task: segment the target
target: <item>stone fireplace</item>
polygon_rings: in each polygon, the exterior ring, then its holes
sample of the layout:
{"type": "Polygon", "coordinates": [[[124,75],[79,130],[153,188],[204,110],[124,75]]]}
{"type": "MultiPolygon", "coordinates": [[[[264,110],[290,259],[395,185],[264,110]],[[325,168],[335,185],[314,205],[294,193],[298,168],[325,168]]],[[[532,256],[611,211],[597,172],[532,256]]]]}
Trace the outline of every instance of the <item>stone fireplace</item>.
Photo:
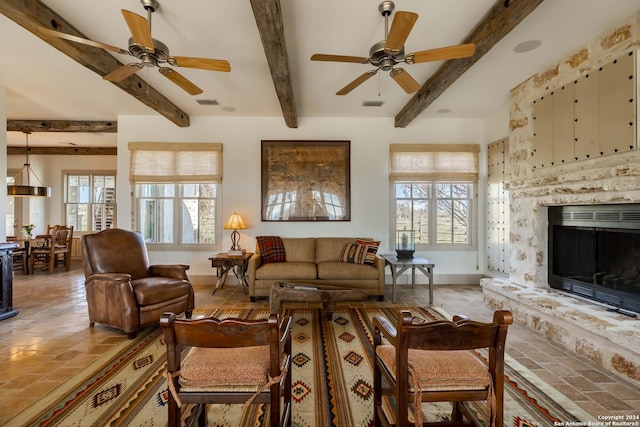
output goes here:
{"type": "MultiPolygon", "coordinates": [[[[631,147],[620,142],[620,149],[594,156],[572,157],[567,161],[541,165],[534,161],[534,102],[554,90],[578,80],[586,73],[604,66],[640,44],[640,13],[629,18],[627,22],[585,45],[582,49],[550,68],[530,78],[511,91],[511,97],[508,151],[504,187],[508,192],[509,263],[506,277],[498,276],[481,280],[485,301],[491,308],[512,310],[515,321],[536,331],[567,349],[640,385],[640,317],[630,317],[619,311],[638,313],[638,297],[631,260],[623,259],[618,265],[601,269],[599,263],[602,257],[588,264],[575,261],[577,256],[582,258],[596,249],[593,242],[585,243],[595,230],[583,232],[591,226],[566,225],[572,229],[549,232],[550,223],[556,226],[556,209],[562,217],[565,206],[583,206],[587,211],[598,205],[616,206],[602,209],[634,209],[640,202],[640,156],[637,141],[631,147]],[[563,235],[573,241],[574,248],[549,249],[549,240],[563,235]],[[558,269],[556,261],[567,263],[558,269]]],[[[639,231],[633,231],[623,244],[636,243],[639,231]]],[[[640,269],[640,255],[634,259],[631,251],[620,251],[635,260],[636,268],[640,269]]],[[[621,237],[608,230],[601,240],[621,237]]],[[[629,120],[629,126],[636,126],[637,116],[629,120]]],[[[626,225],[617,224],[613,229],[625,229],[626,225]]],[[[637,99],[632,95],[630,102],[637,103],[637,99]]],[[[614,146],[618,141],[606,141],[614,146]]]]}
{"type": "Polygon", "coordinates": [[[549,284],[552,288],[562,290],[595,301],[610,305],[611,309],[632,316],[640,315],[640,204],[610,205],[558,206],[548,207],[549,229],[548,239],[549,261],[549,284]]]}

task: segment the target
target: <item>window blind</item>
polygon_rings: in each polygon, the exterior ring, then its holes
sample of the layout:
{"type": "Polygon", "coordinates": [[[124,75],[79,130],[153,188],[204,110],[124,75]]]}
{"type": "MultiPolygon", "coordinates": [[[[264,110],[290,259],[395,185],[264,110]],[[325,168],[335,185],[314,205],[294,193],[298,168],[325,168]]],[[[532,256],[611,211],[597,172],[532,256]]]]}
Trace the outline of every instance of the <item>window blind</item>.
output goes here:
{"type": "Polygon", "coordinates": [[[478,182],[478,154],[481,148],[476,144],[390,144],[390,182],[407,181],[448,181],[455,182],[459,181],[472,182],[478,182]]]}
{"type": "Polygon", "coordinates": [[[168,143],[146,142],[131,142],[127,145],[130,152],[130,174],[129,179],[131,183],[208,183],[213,182],[220,183],[222,179],[222,143],[168,143]]]}

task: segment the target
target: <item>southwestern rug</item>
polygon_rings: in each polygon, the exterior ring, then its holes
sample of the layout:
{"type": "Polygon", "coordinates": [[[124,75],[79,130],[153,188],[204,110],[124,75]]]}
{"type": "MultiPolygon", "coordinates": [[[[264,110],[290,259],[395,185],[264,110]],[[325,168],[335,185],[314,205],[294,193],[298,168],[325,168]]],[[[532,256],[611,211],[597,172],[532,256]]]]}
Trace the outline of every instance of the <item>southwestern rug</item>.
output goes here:
{"type": "MultiPolygon", "coordinates": [[[[368,427],[373,426],[372,342],[373,316],[380,315],[395,319],[398,308],[345,308],[336,309],[330,321],[319,308],[295,308],[286,310],[285,314],[293,316],[292,351],[292,425],[296,427],[368,427]]],[[[8,425],[59,426],[164,426],[167,422],[167,389],[164,377],[165,354],[162,332],[157,328],[147,328],[134,340],[126,342],[116,355],[106,355],[103,359],[60,386],[50,397],[11,420],[8,425]]],[[[507,355],[505,374],[505,427],[539,427],[594,420],[591,416],[507,355]]],[[[268,405],[253,405],[243,414],[240,405],[210,405],[208,411],[208,425],[219,427],[246,426],[261,427],[268,412],[268,405]]],[[[209,315],[219,317],[262,318],[268,316],[268,309],[214,309],[195,311],[194,318],[209,315]]],[[[417,322],[450,317],[440,309],[408,308],[417,322]]],[[[445,419],[449,412],[448,404],[424,405],[423,410],[427,418],[433,420],[445,419]]],[[[183,407],[183,423],[188,424],[193,416],[193,409],[183,407]]]]}

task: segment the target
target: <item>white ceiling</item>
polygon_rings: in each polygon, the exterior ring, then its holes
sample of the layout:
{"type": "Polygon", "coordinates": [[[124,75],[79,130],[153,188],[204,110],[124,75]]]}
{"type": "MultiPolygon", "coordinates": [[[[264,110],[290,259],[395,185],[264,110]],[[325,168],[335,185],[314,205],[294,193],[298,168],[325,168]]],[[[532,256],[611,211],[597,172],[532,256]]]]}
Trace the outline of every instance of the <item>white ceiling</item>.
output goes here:
{"type": "MultiPolygon", "coordinates": [[[[137,74],[191,116],[242,116],[283,117],[276,94],[249,0],[160,0],[160,8],[153,14],[152,35],[168,45],[172,55],[227,59],[231,64],[231,73],[225,73],[181,68],[179,72],[202,88],[204,93],[197,96],[189,95],[153,69],[140,70],[137,74]],[[197,99],[217,99],[219,106],[201,106],[197,99]]],[[[368,65],[309,61],[313,53],[368,56],[370,46],[384,38],[384,20],[378,11],[378,3],[370,0],[281,0],[286,40],[299,126],[304,126],[304,117],[394,117],[411,98],[384,72],[380,72],[346,96],[336,96],[335,92],[372,67],[368,65]],[[382,107],[363,107],[362,102],[372,100],[384,100],[382,107]]],[[[532,75],[558,62],[604,31],[611,29],[640,9],[640,0],[546,0],[528,17],[422,113],[419,117],[485,117],[507,106],[509,90],[532,75]],[[542,40],[542,46],[529,53],[517,54],[512,51],[514,45],[532,39],[542,40]]],[[[4,16],[0,16],[0,84],[6,88],[7,118],[14,119],[116,120],[119,115],[153,115],[158,114],[101,77],[72,60],[4,16]]],[[[497,0],[395,0],[396,10],[414,11],[420,15],[406,43],[405,52],[412,52],[460,43],[497,0]]],[[[64,17],[89,38],[126,49],[130,34],[119,9],[125,9],[147,16],[139,0],[42,0],[46,5],[64,17]]],[[[116,146],[115,134],[33,133],[29,138],[30,145],[116,146]]],[[[441,63],[403,65],[419,83],[424,83],[441,63]]],[[[19,132],[8,132],[8,146],[24,146],[24,135],[19,132]]],[[[131,57],[115,54],[122,63],[138,61],[131,57]]]]}

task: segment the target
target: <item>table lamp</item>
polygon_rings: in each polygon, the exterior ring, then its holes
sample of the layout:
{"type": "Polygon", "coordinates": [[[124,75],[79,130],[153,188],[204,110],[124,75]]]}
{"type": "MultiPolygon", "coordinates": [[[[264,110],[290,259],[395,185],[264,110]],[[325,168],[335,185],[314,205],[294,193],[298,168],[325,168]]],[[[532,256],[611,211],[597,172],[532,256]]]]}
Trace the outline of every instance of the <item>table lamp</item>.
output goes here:
{"type": "Polygon", "coordinates": [[[245,254],[245,250],[241,249],[239,244],[240,234],[237,230],[240,229],[245,229],[247,228],[241,217],[238,213],[233,212],[223,229],[232,229],[231,237],[232,245],[230,249],[227,253],[232,256],[237,256],[245,254]]]}

